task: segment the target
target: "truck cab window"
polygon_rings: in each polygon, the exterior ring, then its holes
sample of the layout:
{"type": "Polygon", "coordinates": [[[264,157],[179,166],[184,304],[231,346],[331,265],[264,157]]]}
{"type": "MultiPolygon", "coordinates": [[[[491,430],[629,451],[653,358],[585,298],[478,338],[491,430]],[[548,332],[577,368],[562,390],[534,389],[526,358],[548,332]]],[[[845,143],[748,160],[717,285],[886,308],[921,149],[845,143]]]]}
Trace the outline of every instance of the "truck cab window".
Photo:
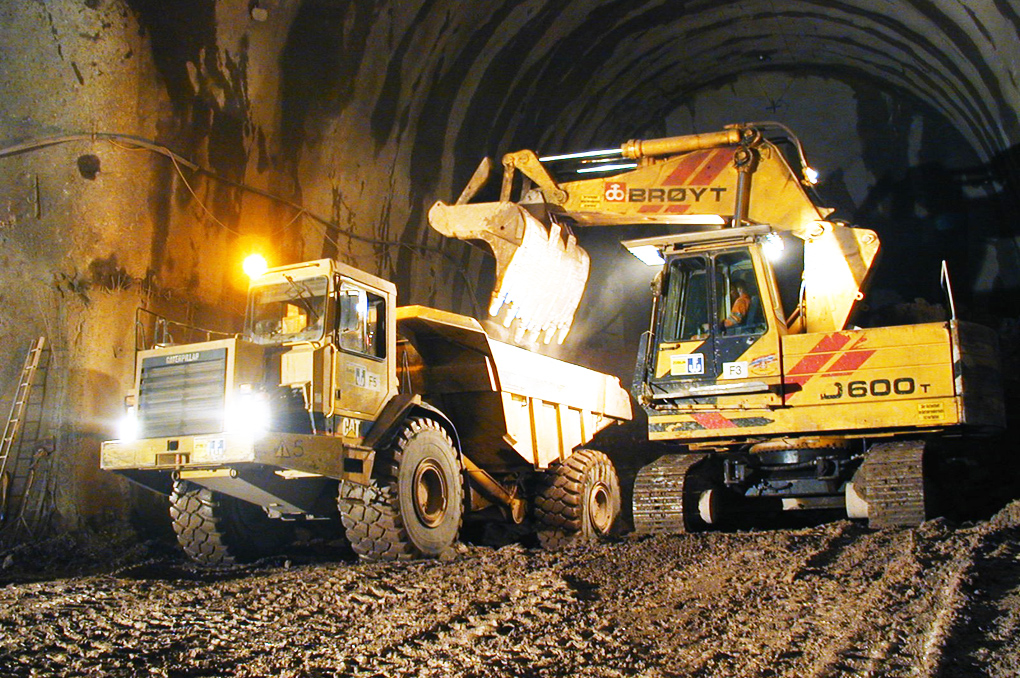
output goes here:
{"type": "Polygon", "coordinates": [[[328,287],[328,279],[322,276],[306,279],[289,279],[285,282],[253,287],[250,292],[246,328],[246,338],[256,344],[273,345],[299,341],[316,341],[322,338],[325,324],[325,303],[328,287]]]}
{"type": "Polygon", "coordinates": [[[674,260],[669,264],[663,307],[663,322],[661,328],[663,341],[682,341],[701,338],[708,335],[710,326],[709,315],[707,261],[701,257],[689,257],[674,260]]]}
{"type": "Polygon", "coordinates": [[[341,285],[338,295],[339,302],[338,325],[339,345],[344,350],[380,358],[385,357],[385,298],[357,287],[345,281],[341,285]]]}
{"type": "Polygon", "coordinates": [[[767,327],[753,265],[749,254],[746,249],[717,255],[716,262],[717,316],[720,320],[718,326],[720,333],[727,336],[756,335],[764,333],[767,327]]]}

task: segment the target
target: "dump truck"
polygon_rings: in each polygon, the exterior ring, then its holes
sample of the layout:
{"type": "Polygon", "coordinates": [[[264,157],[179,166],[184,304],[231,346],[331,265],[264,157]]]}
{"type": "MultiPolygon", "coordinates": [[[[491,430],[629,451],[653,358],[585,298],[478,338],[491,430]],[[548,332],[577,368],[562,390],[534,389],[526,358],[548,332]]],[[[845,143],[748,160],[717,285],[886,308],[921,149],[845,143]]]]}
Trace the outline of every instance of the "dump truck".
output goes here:
{"type": "Polygon", "coordinates": [[[633,417],[629,395],[616,378],[493,340],[473,318],[422,306],[397,307],[394,284],[337,261],[325,259],[269,269],[251,280],[243,334],[208,342],[159,346],[137,352],[134,389],[126,397],[128,414],[119,439],[102,443],[101,467],[169,496],[170,517],[180,545],[193,560],[214,566],[253,559],[277,550],[290,540],[296,521],[339,519],[356,554],[369,561],[440,555],[456,541],[464,518],[534,526],[546,545],[610,534],[620,512],[619,478],[607,454],[585,446],[600,429],[633,417]]]}
{"type": "MultiPolygon", "coordinates": [[[[488,244],[497,259],[497,296],[529,301],[528,278],[515,275],[522,268],[547,269],[579,247],[572,231],[587,226],[656,226],[657,234],[624,242],[626,248],[654,268],[650,329],[639,339],[632,393],[648,416],[648,438],[665,446],[663,455],[636,474],[633,508],[635,527],[642,532],[684,531],[785,510],[838,510],[878,527],[917,524],[932,514],[931,472],[943,457],[966,461],[969,452],[949,451],[947,439],[998,432],[1005,424],[995,336],[992,330],[957,319],[950,289],[948,321],[861,329],[851,324],[851,314],[862,299],[880,245],[876,232],[828,219],[833,210],[818,207],[809,194],[813,173],[793,132],[776,123],[733,124],[720,132],[627,142],[616,148],[540,158],[530,149],[505,155],[502,193],[498,202],[469,203],[479,181],[454,204],[436,203],[429,221],[442,234],[488,244]],[[547,249],[523,246],[545,240],[547,249]]],[[[565,334],[577,305],[541,310],[539,329],[565,334]]],[[[589,263],[585,256],[565,271],[568,280],[589,263]]],[[[510,309],[505,316],[530,318],[529,309],[510,309]]]]}

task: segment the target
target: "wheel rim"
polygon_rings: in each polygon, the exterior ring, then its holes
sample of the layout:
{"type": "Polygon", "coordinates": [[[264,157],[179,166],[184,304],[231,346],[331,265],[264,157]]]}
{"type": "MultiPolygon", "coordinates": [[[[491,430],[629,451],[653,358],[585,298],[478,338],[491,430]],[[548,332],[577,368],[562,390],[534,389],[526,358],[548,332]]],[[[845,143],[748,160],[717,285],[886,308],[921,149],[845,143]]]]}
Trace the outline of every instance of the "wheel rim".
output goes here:
{"type": "Polygon", "coordinates": [[[600,481],[594,485],[588,496],[588,506],[590,519],[591,523],[598,533],[603,534],[608,533],[613,520],[613,512],[611,506],[611,495],[608,487],[605,483],[600,481]]]}
{"type": "Polygon", "coordinates": [[[446,479],[440,466],[435,460],[427,459],[419,464],[415,471],[413,487],[413,493],[414,507],[417,515],[422,524],[430,528],[438,526],[442,521],[446,513],[448,498],[446,479]]]}

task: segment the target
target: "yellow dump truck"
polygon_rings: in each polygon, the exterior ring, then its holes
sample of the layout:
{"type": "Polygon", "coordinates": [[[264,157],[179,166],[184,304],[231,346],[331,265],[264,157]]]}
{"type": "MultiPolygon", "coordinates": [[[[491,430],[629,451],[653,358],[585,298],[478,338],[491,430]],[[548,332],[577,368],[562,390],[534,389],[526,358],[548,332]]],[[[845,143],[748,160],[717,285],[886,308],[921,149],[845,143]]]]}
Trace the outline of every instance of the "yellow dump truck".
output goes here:
{"type": "Polygon", "coordinates": [[[931,514],[930,470],[939,460],[939,439],[1000,431],[1005,423],[994,332],[951,316],[946,322],[860,329],[849,323],[854,306],[861,298],[880,244],[875,232],[828,219],[831,210],[816,206],[808,192],[813,177],[798,140],[781,124],[736,124],[716,133],[627,142],[618,148],[539,158],[532,150],[506,154],[500,202],[469,204],[476,181],[455,205],[437,203],[430,212],[431,225],[445,235],[488,243],[499,263],[493,310],[503,312],[511,323],[524,317],[524,329],[565,336],[583,289],[589,263],[570,231],[587,226],[654,226],[660,235],[622,243],[650,266],[653,294],[650,330],[640,339],[632,392],[647,414],[649,439],[666,444],[662,458],[638,472],[634,489],[634,520],[638,531],[678,531],[720,522],[722,516],[786,509],[838,509],[877,526],[917,524],[931,514]],[[559,308],[512,308],[535,299],[526,270],[544,269],[549,277],[564,258],[563,278],[576,292],[558,299],[559,308]],[[516,176],[523,176],[520,196],[512,201],[516,176]]]}
{"type": "Polygon", "coordinates": [[[135,386],[127,398],[128,414],[119,439],[103,443],[101,466],[169,496],[172,523],[180,544],[192,559],[208,565],[255,558],[285,544],[295,520],[340,517],[354,550],[365,559],[401,559],[439,554],[457,539],[465,515],[534,524],[545,543],[609,534],[620,512],[620,482],[606,453],[584,447],[600,429],[632,417],[629,395],[613,377],[492,340],[473,318],[419,306],[397,308],[394,284],[335,261],[321,260],[270,269],[251,281],[243,335],[223,340],[154,348],[138,352],[135,386]]]}

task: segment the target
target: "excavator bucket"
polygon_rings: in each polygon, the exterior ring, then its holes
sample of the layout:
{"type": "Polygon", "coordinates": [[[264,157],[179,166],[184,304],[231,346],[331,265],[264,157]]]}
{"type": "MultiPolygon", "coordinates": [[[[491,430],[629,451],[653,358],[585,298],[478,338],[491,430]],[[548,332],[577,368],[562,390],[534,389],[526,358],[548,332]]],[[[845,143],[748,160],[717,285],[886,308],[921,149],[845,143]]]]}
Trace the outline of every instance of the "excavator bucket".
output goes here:
{"type": "Polygon", "coordinates": [[[443,235],[469,241],[485,241],[497,261],[496,282],[491,298],[489,312],[492,317],[502,317],[503,326],[515,328],[515,341],[541,339],[548,344],[554,337],[561,344],[569,331],[587,281],[590,262],[587,253],[579,247],[573,234],[556,223],[545,224],[519,205],[512,202],[499,202],[449,205],[438,201],[429,211],[429,221],[432,227],[443,235]]]}

